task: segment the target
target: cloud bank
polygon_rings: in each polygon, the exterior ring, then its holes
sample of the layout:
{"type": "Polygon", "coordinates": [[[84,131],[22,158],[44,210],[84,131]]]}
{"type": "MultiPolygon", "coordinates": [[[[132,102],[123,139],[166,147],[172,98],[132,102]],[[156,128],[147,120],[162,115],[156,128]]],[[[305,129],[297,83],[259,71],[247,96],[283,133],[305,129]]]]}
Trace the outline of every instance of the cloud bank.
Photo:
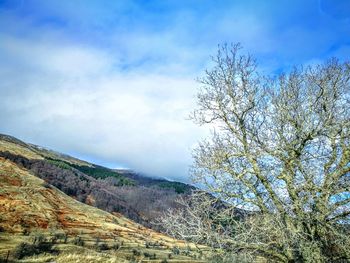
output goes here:
{"type": "Polygon", "coordinates": [[[195,81],[210,64],[210,55],[214,54],[218,43],[229,42],[241,42],[247,51],[257,56],[262,71],[271,74],[289,69],[293,64],[310,63],[336,56],[342,59],[350,56],[350,24],[349,11],[342,1],[331,5],[329,1],[261,1],[186,1],[186,5],[179,1],[59,1],[1,1],[0,9],[0,132],[16,136],[24,140],[71,154],[112,167],[126,167],[152,175],[189,182],[188,169],[191,163],[191,150],[199,139],[209,134],[205,129],[196,126],[186,118],[196,105],[195,96],[200,85],[195,81]]]}

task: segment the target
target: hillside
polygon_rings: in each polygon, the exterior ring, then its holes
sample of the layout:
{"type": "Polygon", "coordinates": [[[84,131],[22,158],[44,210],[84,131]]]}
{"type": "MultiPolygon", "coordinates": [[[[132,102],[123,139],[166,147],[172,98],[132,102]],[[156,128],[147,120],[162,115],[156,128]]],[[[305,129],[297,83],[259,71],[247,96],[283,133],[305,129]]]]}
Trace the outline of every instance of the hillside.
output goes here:
{"type": "MultiPolygon", "coordinates": [[[[182,249],[188,249],[186,244],[146,228],[116,213],[111,214],[91,206],[79,202],[32,174],[26,169],[20,167],[15,163],[0,156],[0,260],[5,257],[10,250],[10,259],[13,255],[15,246],[24,241],[34,244],[40,235],[45,241],[54,244],[56,253],[21,260],[25,262],[44,262],[54,259],[58,262],[107,262],[150,262],[157,262],[161,259],[166,259],[170,262],[197,262],[193,257],[197,257],[197,252],[173,253],[182,249]]],[[[39,157],[26,152],[27,157],[32,156],[39,157]]],[[[19,153],[24,154],[21,148],[19,153]]]]}
{"type": "Polygon", "coordinates": [[[146,227],[150,227],[158,231],[163,231],[158,226],[152,223],[158,216],[169,208],[177,207],[176,199],[181,195],[187,195],[195,187],[178,182],[173,182],[163,179],[155,179],[138,174],[128,170],[114,170],[94,164],[32,144],[26,143],[14,137],[0,134],[0,156],[15,163],[21,167],[28,169],[31,173],[57,188],[75,199],[87,204],[94,206],[111,213],[120,213],[146,227]]]}

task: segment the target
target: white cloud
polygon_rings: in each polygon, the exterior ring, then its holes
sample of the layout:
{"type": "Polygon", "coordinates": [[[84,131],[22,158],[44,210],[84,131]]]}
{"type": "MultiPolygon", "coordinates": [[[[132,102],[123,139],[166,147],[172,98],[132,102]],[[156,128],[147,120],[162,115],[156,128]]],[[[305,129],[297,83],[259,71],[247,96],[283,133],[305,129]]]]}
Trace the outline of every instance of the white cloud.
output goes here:
{"type": "Polygon", "coordinates": [[[185,119],[195,104],[194,96],[199,85],[194,79],[203,74],[204,68],[210,64],[209,56],[214,54],[218,43],[227,42],[241,42],[247,51],[258,57],[262,70],[266,73],[288,69],[292,64],[322,60],[329,52],[347,58],[349,47],[342,36],[348,35],[348,21],[338,23],[318,12],[317,2],[276,3],[272,5],[264,2],[238,1],[213,3],[205,0],[200,7],[194,2],[183,3],[164,1],[145,3],[137,1],[126,1],[103,3],[96,1],[77,1],[73,2],[32,0],[28,2],[10,2],[1,9],[0,23],[5,26],[0,29],[0,132],[9,133],[29,141],[62,151],[121,165],[152,174],[171,177],[187,177],[187,167],[191,164],[190,149],[206,132],[185,119]]]}
{"type": "Polygon", "coordinates": [[[185,119],[195,104],[194,96],[198,85],[191,77],[180,77],[175,73],[166,75],[155,72],[124,72],[113,67],[116,61],[109,59],[108,54],[100,50],[77,45],[59,46],[49,41],[37,44],[28,40],[8,38],[1,45],[9,60],[18,62],[24,69],[16,69],[16,62],[10,69],[1,64],[1,71],[12,72],[5,76],[8,89],[0,88],[4,91],[1,99],[0,112],[7,113],[0,115],[3,131],[20,137],[26,140],[66,152],[72,152],[135,169],[149,174],[187,180],[187,168],[191,162],[190,149],[204,132],[185,119]]]}

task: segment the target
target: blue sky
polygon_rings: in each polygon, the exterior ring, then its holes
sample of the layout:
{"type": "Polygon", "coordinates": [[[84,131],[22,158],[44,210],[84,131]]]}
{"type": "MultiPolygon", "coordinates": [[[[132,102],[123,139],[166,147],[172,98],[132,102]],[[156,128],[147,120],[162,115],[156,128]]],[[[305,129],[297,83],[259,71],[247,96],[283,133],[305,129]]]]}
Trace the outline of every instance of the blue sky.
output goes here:
{"type": "Polygon", "coordinates": [[[187,169],[191,162],[191,150],[199,139],[207,135],[206,130],[198,127],[185,119],[195,106],[195,95],[199,86],[195,79],[203,74],[205,68],[210,67],[210,55],[214,55],[218,44],[226,42],[241,42],[245,50],[257,57],[261,72],[272,75],[289,69],[294,65],[319,63],[334,55],[344,61],[350,56],[350,4],[349,0],[259,1],[164,1],[88,1],[0,0],[0,124],[0,132],[11,134],[32,142],[113,166],[129,167],[150,174],[188,181],[187,169]]]}

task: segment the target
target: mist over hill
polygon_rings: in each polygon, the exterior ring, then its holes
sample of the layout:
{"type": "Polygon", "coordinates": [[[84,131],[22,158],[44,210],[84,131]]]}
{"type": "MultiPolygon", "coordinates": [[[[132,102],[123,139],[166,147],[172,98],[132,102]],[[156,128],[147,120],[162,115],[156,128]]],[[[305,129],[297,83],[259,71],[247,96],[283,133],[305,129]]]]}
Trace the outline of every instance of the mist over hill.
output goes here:
{"type": "Polygon", "coordinates": [[[166,195],[176,197],[176,191],[154,186],[140,186],[136,180],[130,179],[109,169],[91,164],[72,157],[23,142],[15,138],[5,135],[0,135],[0,262],[92,262],[96,263],[115,262],[177,262],[204,262],[198,259],[204,255],[196,251],[190,252],[195,246],[180,240],[175,239],[145,227],[129,218],[133,218],[144,225],[148,224],[157,211],[151,209],[155,202],[149,199],[152,193],[153,198],[162,198],[166,195]],[[137,197],[139,193],[143,193],[143,197],[138,201],[148,203],[152,213],[143,215],[144,207],[135,205],[130,196],[137,197]]]}
{"type": "Polygon", "coordinates": [[[188,195],[194,187],[180,182],[170,181],[164,179],[148,177],[144,175],[136,173],[130,170],[111,169],[98,165],[93,164],[43,147],[24,142],[18,139],[8,135],[0,135],[0,156],[15,163],[19,166],[29,170],[30,173],[42,179],[79,201],[106,211],[112,213],[120,213],[129,218],[145,226],[161,231],[162,229],[153,223],[160,215],[168,209],[177,207],[178,205],[175,200],[179,197],[188,195]]]}

